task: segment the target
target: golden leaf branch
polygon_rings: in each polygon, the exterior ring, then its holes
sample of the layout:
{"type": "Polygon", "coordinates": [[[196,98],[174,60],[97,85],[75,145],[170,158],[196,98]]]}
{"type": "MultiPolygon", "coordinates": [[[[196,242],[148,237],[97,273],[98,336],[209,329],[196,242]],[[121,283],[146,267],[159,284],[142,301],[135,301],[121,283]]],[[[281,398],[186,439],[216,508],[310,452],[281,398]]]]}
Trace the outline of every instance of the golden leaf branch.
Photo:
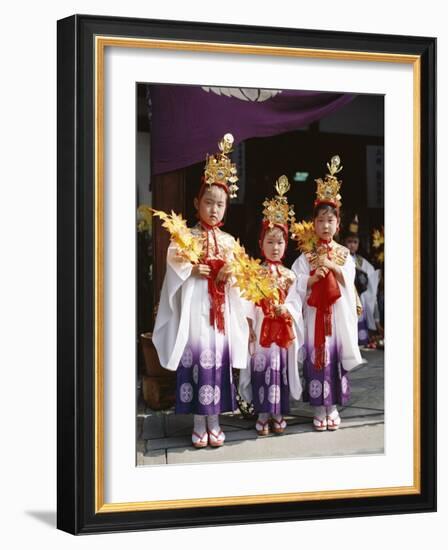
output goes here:
{"type": "Polygon", "coordinates": [[[192,234],[191,230],[187,227],[186,222],[180,214],[176,214],[173,210],[170,214],[160,210],[151,209],[154,216],[158,217],[163,221],[162,226],[170,233],[172,242],[176,244],[178,248],[180,257],[186,261],[195,264],[199,261],[202,251],[202,246],[199,240],[192,234]]]}

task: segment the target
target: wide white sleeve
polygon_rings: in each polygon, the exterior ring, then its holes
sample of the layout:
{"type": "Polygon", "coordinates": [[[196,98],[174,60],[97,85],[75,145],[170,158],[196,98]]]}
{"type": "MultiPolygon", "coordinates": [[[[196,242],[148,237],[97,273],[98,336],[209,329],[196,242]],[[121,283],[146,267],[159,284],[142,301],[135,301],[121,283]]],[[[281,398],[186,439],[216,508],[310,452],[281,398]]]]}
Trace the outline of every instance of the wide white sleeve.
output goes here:
{"type": "Polygon", "coordinates": [[[373,266],[367,260],[363,258],[361,269],[367,274],[368,280],[368,284],[367,288],[363,294],[363,301],[366,308],[366,316],[368,328],[370,330],[376,330],[375,315],[375,308],[377,300],[377,292],[379,281],[379,270],[375,270],[373,266]]]}
{"type": "MultiPolygon", "coordinates": [[[[235,284],[235,278],[231,276],[226,285],[226,301],[228,301],[228,307],[225,311],[225,323],[228,339],[230,361],[231,367],[246,370],[248,359],[249,326],[246,318],[253,316],[253,304],[241,296],[241,291],[235,284]]],[[[226,254],[226,262],[231,263],[233,259],[233,247],[235,243],[235,239],[231,236],[232,249],[226,254]]]]}
{"type": "MultiPolygon", "coordinates": [[[[240,395],[246,402],[250,403],[253,399],[251,377],[251,365],[250,365],[252,358],[248,350],[246,362],[246,368],[239,370],[239,376],[238,391],[240,395]]],[[[254,345],[255,349],[256,349],[256,344],[254,345]]]]}
{"type": "Polygon", "coordinates": [[[294,327],[296,335],[296,339],[299,347],[303,346],[304,342],[304,326],[302,308],[302,301],[296,284],[293,283],[290,287],[287,294],[284,304],[288,310],[292,318],[294,323],[294,327]]]}
{"type": "Polygon", "coordinates": [[[192,265],[179,259],[176,245],[170,245],[167,254],[167,269],[162,288],[152,339],[158,353],[160,364],[169,370],[176,370],[188,338],[189,328],[189,313],[191,305],[191,299],[194,286],[194,278],[190,277],[192,269],[192,265]]]}
{"type": "Polygon", "coordinates": [[[287,351],[288,373],[288,377],[290,393],[294,399],[299,400],[302,393],[302,388],[299,371],[299,350],[304,344],[304,326],[302,310],[302,301],[296,284],[292,284],[285,299],[285,305],[289,312],[293,320],[293,325],[295,336],[294,340],[289,347],[287,351]]]}
{"type": "Polygon", "coordinates": [[[355,287],[354,283],[355,279],[355,264],[351,256],[348,255],[344,265],[340,267],[345,284],[338,283],[341,293],[341,297],[337,300],[333,306],[333,310],[335,317],[334,324],[338,340],[341,346],[341,360],[343,368],[348,371],[354,368],[364,362],[360,353],[358,345],[358,332],[357,328],[358,320],[356,310],[356,306],[355,287]]]}
{"type": "Polygon", "coordinates": [[[296,283],[296,287],[302,303],[306,302],[305,301],[308,289],[308,280],[310,276],[310,268],[309,263],[304,254],[302,253],[294,262],[291,268],[295,274],[297,278],[296,283]]]}
{"type": "Polygon", "coordinates": [[[227,310],[226,327],[229,327],[228,334],[228,339],[230,359],[232,368],[245,369],[247,366],[248,350],[249,332],[249,328],[247,320],[247,311],[248,305],[247,301],[242,298],[238,289],[230,285],[227,285],[227,296],[229,304],[229,308],[227,310]]]}
{"type": "Polygon", "coordinates": [[[242,305],[244,313],[246,317],[246,318],[251,319],[255,324],[256,318],[256,314],[257,306],[252,302],[246,299],[241,297],[242,305]]]}

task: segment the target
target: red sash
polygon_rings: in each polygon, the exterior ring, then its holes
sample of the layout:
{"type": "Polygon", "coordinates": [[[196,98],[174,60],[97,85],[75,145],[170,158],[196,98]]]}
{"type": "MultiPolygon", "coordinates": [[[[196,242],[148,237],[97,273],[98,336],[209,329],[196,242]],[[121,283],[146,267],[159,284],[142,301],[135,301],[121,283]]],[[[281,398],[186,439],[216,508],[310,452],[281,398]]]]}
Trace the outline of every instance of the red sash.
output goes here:
{"type": "Polygon", "coordinates": [[[219,255],[219,248],[215,232],[215,228],[223,225],[221,222],[215,226],[211,226],[201,220],[201,224],[206,232],[206,251],[205,258],[200,262],[210,267],[210,274],[208,277],[208,290],[210,301],[210,312],[209,317],[211,326],[216,326],[219,332],[225,333],[225,322],[224,318],[225,302],[225,282],[216,283],[216,278],[220,270],[225,265],[225,260],[218,258],[209,258],[209,252],[210,244],[209,240],[210,232],[213,236],[215,250],[215,254],[219,255]]]}
{"type": "MultiPolygon", "coordinates": [[[[332,335],[332,306],[341,295],[340,289],[337,281],[332,271],[329,271],[326,276],[318,281],[313,285],[312,290],[307,302],[309,306],[316,307],[315,332],[314,336],[315,358],[315,368],[319,370],[323,368],[326,364],[325,349],[325,337],[332,335]]],[[[312,270],[310,274],[313,275],[316,270],[312,270]]]]}
{"type": "MultiPolygon", "coordinates": [[[[291,344],[295,338],[293,328],[293,322],[289,313],[283,314],[279,316],[276,315],[274,309],[274,304],[267,300],[262,300],[258,305],[262,308],[264,315],[260,335],[260,345],[263,347],[269,348],[273,342],[279,346],[279,347],[287,349],[291,344]]],[[[280,303],[283,304],[285,299],[285,294],[283,290],[279,288],[280,299],[280,303]]]]}

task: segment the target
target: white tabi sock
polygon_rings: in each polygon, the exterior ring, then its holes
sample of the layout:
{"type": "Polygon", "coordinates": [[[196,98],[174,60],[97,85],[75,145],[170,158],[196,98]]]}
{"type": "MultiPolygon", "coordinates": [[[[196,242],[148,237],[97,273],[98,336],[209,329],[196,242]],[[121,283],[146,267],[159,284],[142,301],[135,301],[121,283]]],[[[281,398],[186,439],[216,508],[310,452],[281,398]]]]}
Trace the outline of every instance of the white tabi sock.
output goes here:
{"type": "Polygon", "coordinates": [[[327,407],[326,408],[326,412],[327,416],[332,417],[334,417],[338,415],[337,405],[332,405],[327,407]]]}
{"type": "Polygon", "coordinates": [[[219,423],[219,415],[208,415],[207,418],[207,425],[209,430],[217,433],[221,430],[219,423]]]}
{"type": "Polygon", "coordinates": [[[326,415],[326,410],[325,406],[314,406],[314,416],[319,419],[321,420],[325,419],[326,415]]]}
{"type": "Polygon", "coordinates": [[[209,434],[209,440],[213,443],[214,442],[222,444],[225,439],[225,435],[222,431],[220,427],[219,420],[219,415],[207,415],[207,423],[209,434]]]}
{"type": "Polygon", "coordinates": [[[206,416],[202,415],[194,415],[194,424],[193,431],[197,433],[200,437],[205,431],[206,433],[206,416]]]}
{"type": "Polygon", "coordinates": [[[269,416],[269,413],[259,413],[258,416],[258,421],[263,422],[263,423],[268,420],[269,416]]]}

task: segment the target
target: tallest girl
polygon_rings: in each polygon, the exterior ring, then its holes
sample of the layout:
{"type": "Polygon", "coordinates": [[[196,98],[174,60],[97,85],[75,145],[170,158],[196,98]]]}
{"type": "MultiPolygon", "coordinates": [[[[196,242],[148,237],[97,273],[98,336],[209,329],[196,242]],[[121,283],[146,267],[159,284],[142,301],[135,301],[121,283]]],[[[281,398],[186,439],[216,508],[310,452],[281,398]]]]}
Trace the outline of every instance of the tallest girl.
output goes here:
{"type": "Polygon", "coordinates": [[[246,368],[248,352],[247,345],[249,334],[244,303],[230,281],[231,265],[235,243],[234,238],[220,229],[230,198],[236,195],[237,169],[227,155],[232,150],[233,136],[227,133],[219,143],[220,153],[207,157],[203,180],[194,204],[199,222],[191,230],[193,236],[200,243],[202,252],[198,263],[192,264],[183,260],[174,241],[170,244],[167,255],[167,269],[161,295],[153,336],[153,340],[162,366],[170,370],[177,371],[176,413],[193,415],[192,445],[198,448],[209,445],[217,447],[224,443],[225,437],[219,423],[219,414],[236,410],[236,391],[232,376],[232,368],[246,368]]]}

